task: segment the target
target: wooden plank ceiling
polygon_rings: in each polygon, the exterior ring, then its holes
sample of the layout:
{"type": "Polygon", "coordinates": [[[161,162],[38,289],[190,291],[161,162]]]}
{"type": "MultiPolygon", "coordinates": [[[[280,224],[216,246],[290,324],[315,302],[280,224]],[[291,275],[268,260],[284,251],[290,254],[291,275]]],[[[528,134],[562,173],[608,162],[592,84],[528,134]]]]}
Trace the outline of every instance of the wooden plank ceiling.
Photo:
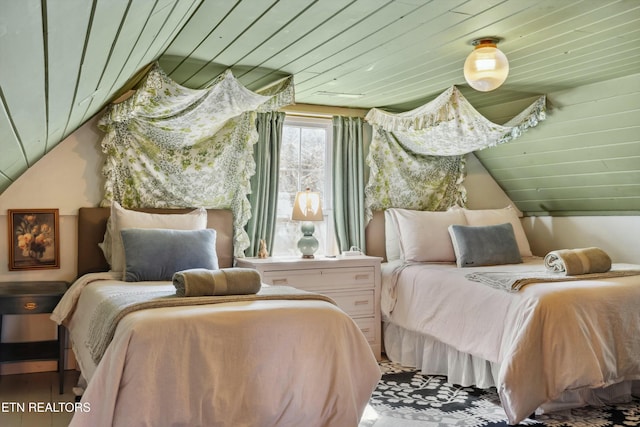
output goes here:
{"type": "MultiPolygon", "coordinates": [[[[298,103],[366,108],[379,107],[402,112],[422,104],[452,85],[457,85],[474,106],[480,109],[516,102],[539,94],[555,92],[640,73],[640,1],[634,0],[167,0],[24,0],[0,2],[0,193],[57,144],[129,87],[135,77],[156,59],[172,79],[190,88],[204,88],[229,67],[244,85],[254,90],[293,73],[298,103]],[[498,90],[487,93],[475,92],[466,85],[461,70],[474,38],[492,35],[505,39],[499,46],[509,56],[510,72],[507,82],[498,90]]],[[[627,171],[637,178],[640,162],[630,165],[616,164],[616,172],[627,171]]],[[[589,191],[585,191],[583,201],[564,210],[588,211],[589,191]]],[[[638,137],[628,146],[637,151],[638,137]]],[[[630,208],[640,212],[640,200],[630,208]]],[[[485,163],[491,171],[492,164],[486,157],[485,163]]],[[[501,183],[501,172],[493,175],[501,183]]]]}

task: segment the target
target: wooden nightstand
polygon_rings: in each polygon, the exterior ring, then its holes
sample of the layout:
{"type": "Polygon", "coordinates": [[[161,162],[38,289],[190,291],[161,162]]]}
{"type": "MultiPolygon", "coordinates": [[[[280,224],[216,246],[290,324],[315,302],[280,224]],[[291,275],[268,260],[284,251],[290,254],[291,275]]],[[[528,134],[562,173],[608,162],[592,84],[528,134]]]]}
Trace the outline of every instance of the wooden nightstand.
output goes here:
{"type": "MultiPolygon", "coordinates": [[[[0,332],[2,324],[2,316],[8,314],[18,314],[23,315],[45,313],[51,313],[68,288],[68,283],[63,281],[15,281],[13,282],[0,282],[0,332]]],[[[31,342],[7,343],[0,343],[0,363],[34,360],[57,360],[58,364],[59,384],[59,392],[63,393],[64,386],[63,382],[64,376],[66,329],[62,326],[58,326],[58,340],[31,342]]]]}
{"type": "Polygon", "coordinates": [[[236,263],[237,267],[254,268],[260,272],[264,283],[276,285],[286,285],[326,295],[332,298],[342,310],[352,317],[367,339],[376,358],[380,361],[382,348],[381,339],[380,291],[381,282],[380,258],[364,256],[349,256],[347,257],[305,259],[298,257],[270,257],[265,259],[253,258],[237,258],[236,263]]]}

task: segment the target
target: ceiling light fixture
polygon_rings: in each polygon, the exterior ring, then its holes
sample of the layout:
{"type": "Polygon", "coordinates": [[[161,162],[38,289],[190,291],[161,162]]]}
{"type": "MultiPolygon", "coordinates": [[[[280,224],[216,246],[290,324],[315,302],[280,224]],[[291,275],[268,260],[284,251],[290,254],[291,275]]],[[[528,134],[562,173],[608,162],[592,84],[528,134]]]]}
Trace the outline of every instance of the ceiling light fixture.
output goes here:
{"type": "Polygon", "coordinates": [[[496,45],[501,39],[494,37],[483,37],[472,41],[471,44],[476,47],[469,55],[466,60],[464,66],[464,76],[467,82],[473,89],[484,92],[492,91],[502,85],[508,76],[509,68],[509,64],[506,55],[498,49],[496,45]]]}

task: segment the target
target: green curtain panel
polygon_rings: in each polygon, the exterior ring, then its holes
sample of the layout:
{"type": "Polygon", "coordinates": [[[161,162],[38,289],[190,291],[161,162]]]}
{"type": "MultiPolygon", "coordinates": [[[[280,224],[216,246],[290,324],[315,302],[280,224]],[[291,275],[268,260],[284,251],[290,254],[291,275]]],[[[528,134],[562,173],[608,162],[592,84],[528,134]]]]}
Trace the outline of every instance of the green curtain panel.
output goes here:
{"type": "Polygon", "coordinates": [[[244,256],[244,251],[250,243],[245,227],[251,215],[249,202],[247,196],[251,190],[250,180],[255,171],[252,147],[258,139],[255,123],[257,112],[273,111],[294,101],[293,81],[290,77],[255,93],[241,85],[228,70],[206,89],[189,89],[175,83],[155,64],[133,96],[121,103],[110,106],[98,125],[106,134],[102,141],[102,149],[106,156],[103,172],[106,178],[102,205],[106,206],[116,200],[124,207],[198,207],[232,209],[234,216],[234,251],[236,256],[244,256]]]}
{"type": "Polygon", "coordinates": [[[356,117],[333,116],[333,210],[334,224],[337,244],[340,251],[345,251],[354,246],[364,250],[365,246],[365,229],[364,170],[363,119],[356,117]]]}
{"type": "Polygon", "coordinates": [[[271,253],[275,229],[278,191],[279,163],[283,124],[285,119],[285,112],[268,112],[266,113],[258,113],[256,123],[258,134],[258,141],[253,148],[253,154],[257,170],[251,179],[251,193],[249,197],[251,208],[251,217],[245,227],[251,244],[245,251],[245,256],[257,256],[261,239],[266,240],[268,253],[271,253]]]}

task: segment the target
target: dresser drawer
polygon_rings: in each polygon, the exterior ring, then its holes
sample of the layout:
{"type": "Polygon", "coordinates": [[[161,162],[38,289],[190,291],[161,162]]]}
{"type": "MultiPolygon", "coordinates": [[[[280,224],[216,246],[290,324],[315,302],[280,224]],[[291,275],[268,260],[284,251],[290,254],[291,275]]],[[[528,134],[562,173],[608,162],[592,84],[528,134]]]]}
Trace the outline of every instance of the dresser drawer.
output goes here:
{"type": "Polygon", "coordinates": [[[355,318],[354,321],[363,334],[366,338],[369,343],[376,343],[377,340],[376,337],[375,318],[355,318]]]}
{"type": "Polygon", "coordinates": [[[300,289],[306,289],[304,290],[314,289],[322,286],[322,270],[318,269],[310,269],[308,270],[266,271],[262,274],[262,278],[265,283],[273,285],[278,285],[293,286],[300,289]]]}
{"type": "Polygon", "coordinates": [[[322,271],[323,285],[324,288],[328,288],[332,287],[343,288],[347,287],[352,288],[369,288],[373,289],[375,285],[375,275],[374,268],[367,268],[363,267],[359,268],[355,267],[353,268],[345,268],[325,270],[322,271]]]}
{"type": "Polygon", "coordinates": [[[276,271],[267,271],[262,274],[263,280],[267,284],[293,286],[300,289],[318,292],[333,289],[373,289],[375,285],[375,273],[374,268],[360,267],[355,267],[351,268],[317,269],[276,271]]]}
{"type": "Polygon", "coordinates": [[[374,290],[359,292],[322,292],[326,295],[333,299],[339,307],[349,315],[352,316],[373,315],[375,314],[374,303],[374,290]]]}

